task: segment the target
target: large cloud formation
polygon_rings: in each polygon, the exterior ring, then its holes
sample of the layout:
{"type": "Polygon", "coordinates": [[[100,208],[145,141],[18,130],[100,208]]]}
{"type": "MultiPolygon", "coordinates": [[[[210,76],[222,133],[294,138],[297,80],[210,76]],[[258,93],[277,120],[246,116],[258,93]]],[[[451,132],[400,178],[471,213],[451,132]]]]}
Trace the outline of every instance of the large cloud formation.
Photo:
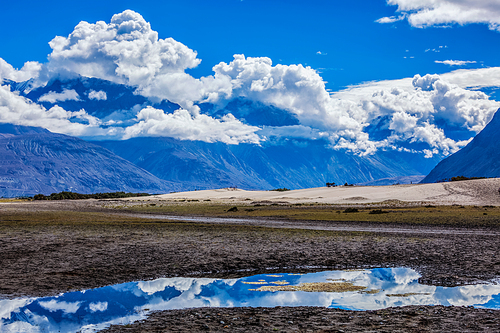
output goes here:
{"type": "MultiPolygon", "coordinates": [[[[16,100],[17,105],[1,116],[0,121],[34,124],[29,115],[36,114],[42,126],[56,118],[60,120],[46,125],[49,129],[75,135],[92,135],[125,139],[138,136],[168,136],[186,140],[220,141],[230,144],[245,142],[258,144],[272,137],[293,137],[313,140],[326,138],[336,149],[347,149],[359,154],[369,154],[380,149],[392,149],[420,152],[430,156],[437,154],[447,155],[457,150],[486,125],[500,105],[485,94],[469,87],[499,85],[500,72],[498,68],[467,71],[463,70],[441,75],[427,75],[398,80],[376,82],[355,86],[332,94],[327,91],[324,80],[315,69],[301,65],[274,65],[268,57],[247,57],[237,54],[230,63],[221,62],[213,67],[213,75],[195,78],[186,73],[187,69],[196,67],[200,62],[195,51],[171,38],[161,39],[139,13],[128,10],[113,16],[110,23],[100,21],[96,23],[80,22],[67,37],[57,36],[50,43],[52,50],[48,64],[28,63],[19,71],[0,59],[0,79],[7,78],[19,82],[33,77],[40,84],[54,76],[78,75],[98,78],[135,87],[136,92],[154,101],[169,100],[183,107],[171,114],[151,107],[142,107],[132,110],[124,110],[124,114],[131,115],[126,127],[113,127],[113,123],[90,117],[85,111],[69,112],[55,106],[49,110],[26,100],[2,86],[3,103],[16,100]],[[198,104],[208,102],[221,107],[237,97],[277,107],[293,114],[300,122],[296,126],[249,126],[230,114],[218,120],[200,112],[198,104]]],[[[81,97],[73,89],[60,92],[49,92],[38,101],[76,100],[81,97]]],[[[390,4],[400,4],[399,11],[420,9],[410,0],[389,0],[390,4]]],[[[89,99],[107,100],[105,92],[88,92],[89,99]]],[[[443,2],[437,0],[419,3],[437,6],[443,2]]]]}
{"type": "Polygon", "coordinates": [[[385,17],[378,20],[379,23],[389,23],[406,18],[412,26],[420,28],[432,26],[440,26],[452,24],[458,24],[463,25],[473,23],[479,23],[488,24],[491,30],[500,31],[500,2],[496,0],[387,0],[387,4],[399,6],[397,10],[401,15],[397,17],[385,17]]]}
{"type": "Polygon", "coordinates": [[[170,73],[184,73],[185,69],[196,67],[202,61],[197,58],[196,52],[171,38],[159,39],[157,32],[152,30],[150,25],[140,14],[129,10],[113,16],[109,24],[102,21],[93,24],[83,21],[79,23],[68,37],[57,36],[49,44],[53,50],[49,57],[51,70],[58,71],[65,70],[89,77],[97,77],[120,83],[135,85],[142,85],[158,75],[170,73]]]}
{"type": "MultiPolygon", "coordinates": [[[[213,67],[217,77],[227,77],[232,86],[232,96],[244,97],[291,111],[296,115],[302,125],[310,128],[309,132],[302,129],[300,133],[311,133],[312,138],[329,137],[335,147],[348,149],[364,154],[372,152],[382,147],[389,147],[397,149],[397,141],[425,142],[436,153],[448,154],[456,151],[468,141],[456,140],[447,137],[442,127],[444,123],[449,128],[477,133],[484,127],[499,107],[500,103],[490,100],[487,95],[479,91],[467,90],[444,80],[438,75],[415,76],[408,86],[408,80],[401,82],[397,81],[389,82],[387,87],[358,86],[332,95],[326,91],[324,81],[314,69],[300,65],[273,65],[269,58],[246,58],[242,55],[236,55],[230,64],[221,63],[213,67]],[[390,121],[389,129],[393,134],[383,140],[373,141],[365,131],[366,127],[380,117],[384,117],[390,121]]],[[[293,136],[297,127],[290,127],[290,132],[280,128],[279,134],[293,136]]]]}
{"type": "Polygon", "coordinates": [[[0,58],[0,82],[5,79],[12,80],[18,82],[26,81],[30,79],[38,76],[42,68],[41,64],[37,62],[26,62],[23,67],[19,70],[14,69],[13,66],[6,62],[4,59],[0,58]]]}
{"type": "Polygon", "coordinates": [[[99,119],[89,115],[83,110],[73,112],[65,110],[58,106],[54,106],[48,110],[42,106],[34,103],[10,91],[10,87],[5,85],[0,85],[0,122],[20,125],[42,127],[46,128],[54,132],[77,136],[107,136],[114,137],[116,134],[115,129],[111,128],[106,130],[99,126],[103,124],[99,119]]]}
{"type": "Polygon", "coordinates": [[[147,107],[139,112],[137,116],[138,123],[126,128],[124,139],[139,136],[165,136],[188,140],[199,140],[207,142],[213,142],[220,141],[229,144],[236,144],[240,142],[247,142],[257,144],[262,140],[255,133],[259,128],[252,126],[246,126],[230,114],[225,116],[220,120],[204,115],[200,115],[193,118],[188,111],[180,109],[171,114],[166,114],[163,110],[159,110],[152,107],[147,107]]]}
{"type": "Polygon", "coordinates": [[[162,90],[162,97],[188,108],[192,106],[191,102],[199,97],[195,90],[199,81],[185,73],[186,69],[197,67],[201,60],[197,58],[197,53],[173,38],[159,39],[157,32],[152,30],[150,25],[139,13],[129,10],[113,16],[109,24],[99,21],[94,24],[83,21],[79,23],[68,37],[56,36],[49,44],[53,51],[49,56],[48,69],[54,73],[76,73],[83,76],[99,78],[119,83],[142,87],[146,91],[153,90],[162,90]],[[157,87],[162,81],[168,81],[161,87],[157,87]]]}

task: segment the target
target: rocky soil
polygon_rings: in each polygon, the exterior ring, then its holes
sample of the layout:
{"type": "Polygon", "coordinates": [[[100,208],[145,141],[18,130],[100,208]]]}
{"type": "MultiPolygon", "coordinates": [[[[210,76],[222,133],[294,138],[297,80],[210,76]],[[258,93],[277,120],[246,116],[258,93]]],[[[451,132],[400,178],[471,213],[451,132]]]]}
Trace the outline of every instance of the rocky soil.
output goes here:
{"type": "MultiPolygon", "coordinates": [[[[12,209],[2,204],[0,211],[0,298],[9,298],[23,295],[36,296],[53,295],[62,291],[86,289],[124,282],[176,276],[219,277],[226,278],[259,273],[404,266],[413,268],[421,273],[420,283],[447,286],[485,282],[500,276],[500,239],[497,228],[476,226],[459,230],[475,231],[467,235],[456,232],[456,228],[441,226],[443,232],[427,234],[428,227],[422,224],[409,226],[402,232],[382,231],[378,232],[319,230],[325,222],[303,221],[318,230],[273,228],[268,226],[173,222],[159,219],[146,219],[129,215],[118,215],[99,208],[92,212],[88,205],[81,209],[61,210],[35,205],[30,210],[29,204],[12,209]]],[[[497,331],[500,311],[447,307],[410,307],[368,312],[355,312],[317,308],[233,309],[194,309],[155,313],[146,321],[125,327],[113,327],[113,331],[274,331],[314,331],[321,332],[354,331],[405,331],[415,332],[438,331],[497,331]]],[[[365,222],[359,226],[370,225],[365,222]]]]}

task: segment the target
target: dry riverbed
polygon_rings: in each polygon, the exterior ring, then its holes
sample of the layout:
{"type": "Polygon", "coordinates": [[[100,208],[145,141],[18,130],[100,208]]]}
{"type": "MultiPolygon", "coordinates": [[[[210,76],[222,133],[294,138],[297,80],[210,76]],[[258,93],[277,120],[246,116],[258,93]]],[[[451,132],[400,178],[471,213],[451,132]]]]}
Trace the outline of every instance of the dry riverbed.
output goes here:
{"type": "MultiPolygon", "coordinates": [[[[0,296],[6,297],[54,295],[58,292],[91,288],[123,282],[176,276],[215,277],[227,278],[259,273],[404,266],[416,269],[422,276],[420,283],[447,286],[485,282],[500,277],[500,209],[495,207],[393,207],[389,205],[360,207],[358,213],[343,213],[347,207],[322,205],[302,206],[271,205],[259,203],[240,205],[236,212],[227,212],[231,206],[196,202],[184,203],[163,201],[143,202],[132,207],[111,201],[86,200],[79,202],[22,202],[0,205],[0,296]],[[188,213],[204,216],[257,217],[257,223],[213,223],[170,221],[158,217],[146,218],[137,215],[146,213],[179,215],[188,213]],[[351,226],[350,230],[332,230],[332,226],[351,226]],[[377,208],[386,212],[379,214],[369,214],[377,208]],[[286,228],[271,222],[279,219],[286,228]],[[378,231],[363,231],[369,227],[377,227],[378,231]],[[427,233],[431,228],[439,228],[439,232],[427,233]]],[[[112,328],[119,331],[222,331],[340,331],[434,331],[438,330],[483,331],[498,327],[500,315],[498,311],[463,308],[431,307],[410,307],[408,308],[361,312],[314,308],[239,309],[193,309],[156,313],[144,322],[112,328]],[[217,315],[240,319],[234,321],[218,320],[217,315]]]]}

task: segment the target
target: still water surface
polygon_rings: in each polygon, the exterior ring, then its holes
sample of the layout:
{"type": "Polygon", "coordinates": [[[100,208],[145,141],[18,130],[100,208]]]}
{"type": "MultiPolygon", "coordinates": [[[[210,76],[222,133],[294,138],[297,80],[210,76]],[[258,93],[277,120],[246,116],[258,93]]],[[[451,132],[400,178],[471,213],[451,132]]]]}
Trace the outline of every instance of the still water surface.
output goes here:
{"type": "Polygon", "coordinates": [[[370,270],[332,271],[304,274],[265,274],[235,279],[179,278],[163,278],[151,281],[132,282],[77,292],[69,292],[52,297],[0,300],[0,332],[93,332],[113,324],[127,324],[146,317],[150,311],[201,307],[241,307],[314,306],[359,310],[368,310],[410,305],[441,305],[470,306],[494,309],[500,309],[500,284],[473,285],[456,287],[437,287],[418,284],[419,274],[410,268],[381,268],[370,270]],[[296,286],[306,283],[317,283],[319,282],[338,283],[349,282],[356,286],[367,287],[360,291],[336,292],[277,291],[256,291],[259,287],[288,285],[296,286]]]}

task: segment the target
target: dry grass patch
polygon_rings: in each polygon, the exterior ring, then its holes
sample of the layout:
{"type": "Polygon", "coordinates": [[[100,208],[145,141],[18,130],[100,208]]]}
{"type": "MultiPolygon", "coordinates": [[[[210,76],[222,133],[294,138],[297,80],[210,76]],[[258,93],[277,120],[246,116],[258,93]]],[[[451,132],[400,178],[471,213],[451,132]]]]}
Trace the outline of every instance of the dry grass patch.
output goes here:
{"type": "Polygon", "coordinates": [[[361,291],[367,288],[363,286],[356,286],[349,282],[318,282],[316,283],[303,283],[297,286],[284,285],[270,286],[263,286],[257,289],[249,289],[256,291],[269,291],[273,292],[282,291],[294,291],[317,292],[348,292],[361,291]]]}
{"type": "Polygon", "coordinates": [[[385,296],[390,297],[406,297],[418,295],[432,295],[429,293],[405,293],[401,294],[388,294],[385,296]]]}

